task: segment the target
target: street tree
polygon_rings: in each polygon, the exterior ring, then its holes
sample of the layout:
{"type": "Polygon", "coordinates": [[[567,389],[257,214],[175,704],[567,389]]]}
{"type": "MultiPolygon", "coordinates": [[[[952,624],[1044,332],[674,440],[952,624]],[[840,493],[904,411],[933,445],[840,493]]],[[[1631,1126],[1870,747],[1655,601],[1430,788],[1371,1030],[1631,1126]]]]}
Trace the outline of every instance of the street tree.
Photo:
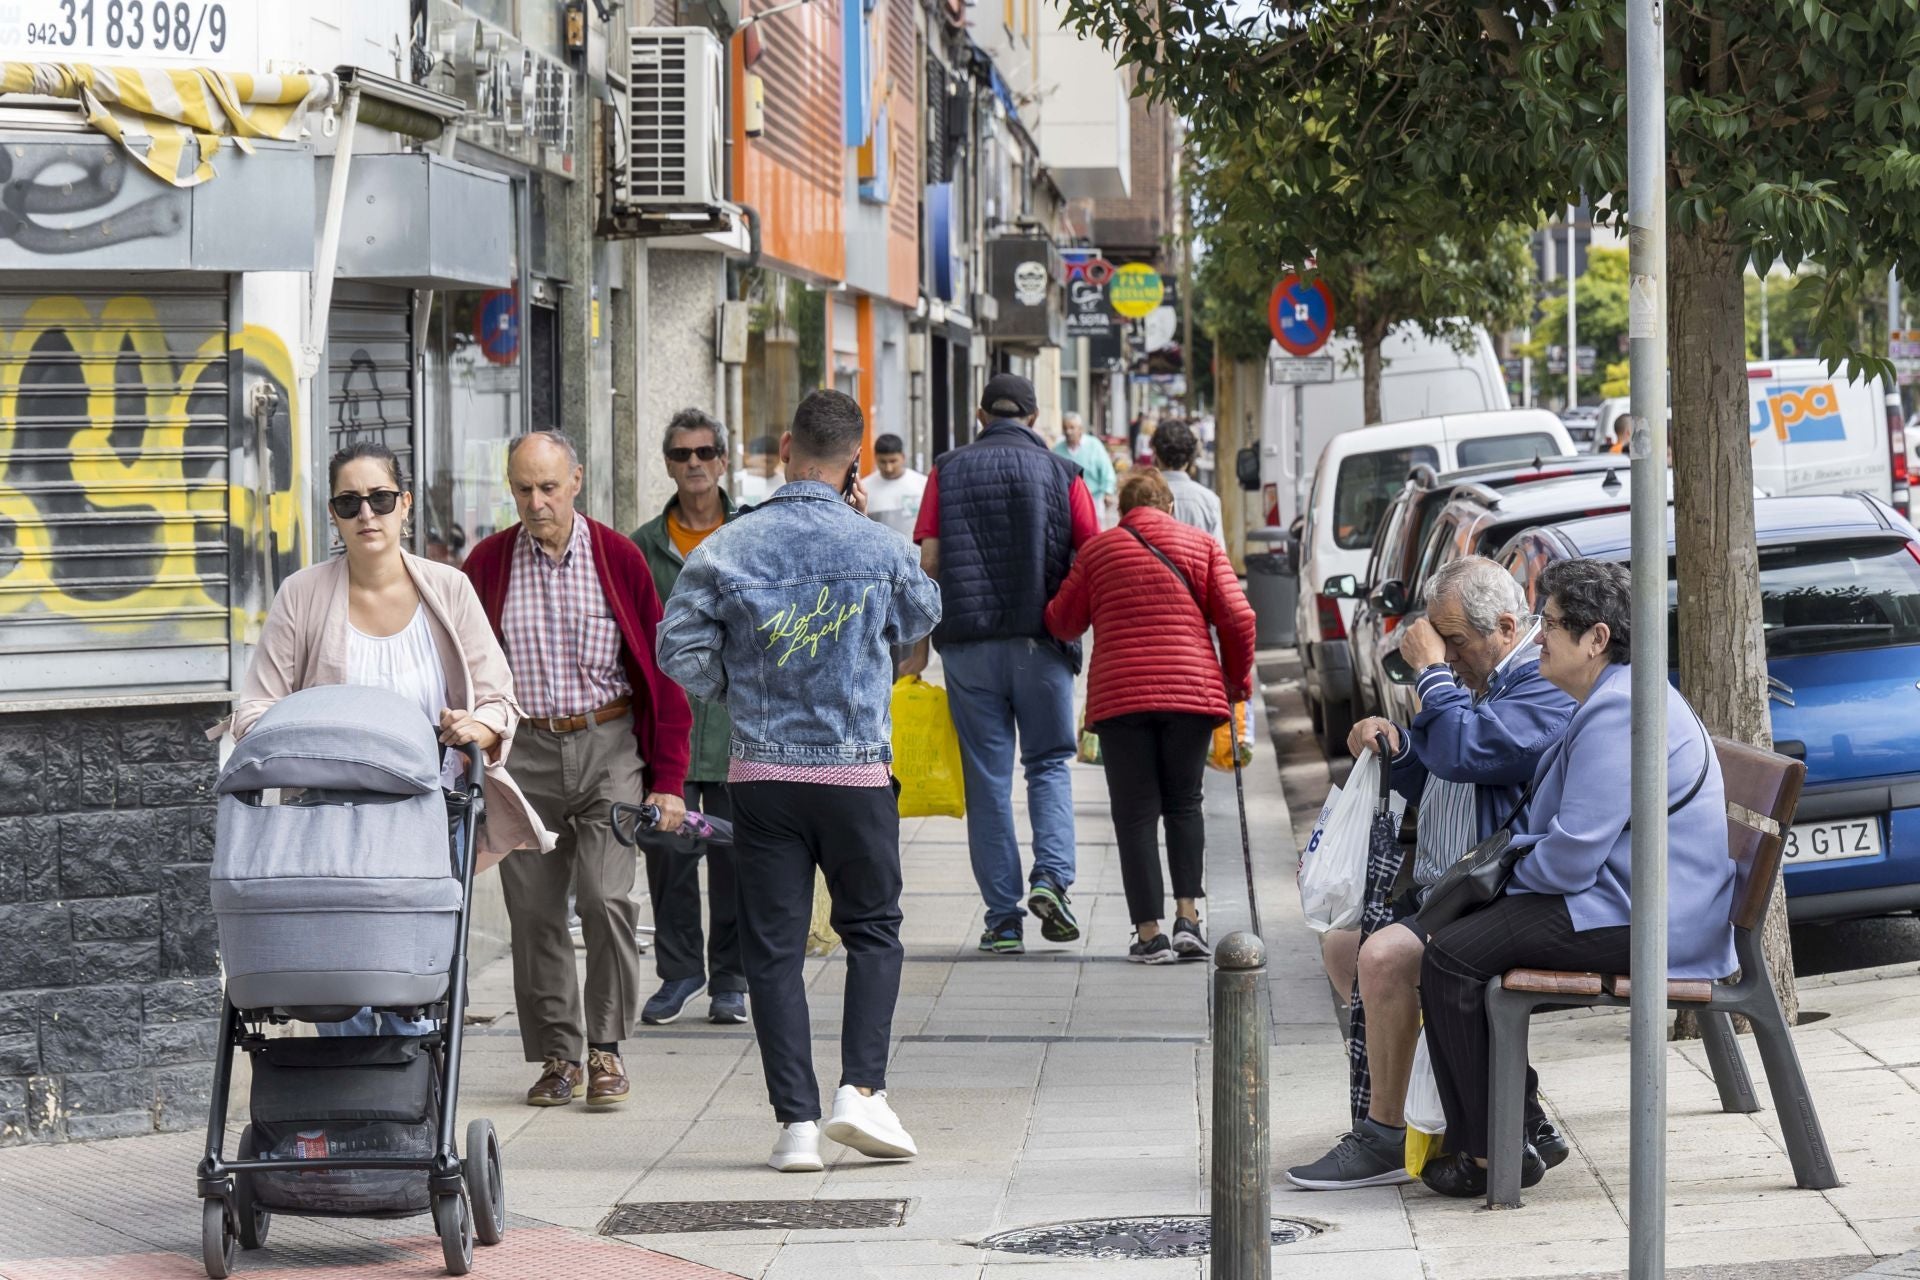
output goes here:
{"type": "MultiPolygon", "coordinates": [[[[1809,325],[1825,357],[1852,360],[1854,373],[1887,373],[1882,355],[1851,350],[1860,300],[1891,265],[1920,280],[1920,82],[1920,4],[1913,0],[1675,0],[1663,6],[1668,100],[1668,305],[1674,437],[1681,685],[1715,731],[1764,746],[1770,742],[1751,492],[1742,280],[1747,263],[1816,264],[1827,284],[1809,325]]],[[[1622,221],[1626,205],[1625,11],[1610,0],[1271,0],[1260,7],[1228,0],[1067,0],[1070,22],[1116,46],[1146,93],[1176,105],[1201,137],[1313,119],[1326,128],[1327,154],[1353,181],[1355,207],[1367,212],[1410,209],[1441,179],[1498,220],[1533,220],[1586,196],[1622,221]]],[[[1796,1012],[1782,898],[1777,884],[1767,950],[1789,1017],[1796,1012]]],[[[1313,152],[1300,149],[1287,162],[1296,185],[1315,181],[1313,152]]]]}
{"type": "Polygon", "coordinates": [[[1210,139],[1194,162],[1195,226],[1209,244],[1203,269],[1210,303],[1203,315],[1234,348],[1265,351],[1267,301],[1275,283],[1291,270],[1330,283],[1341,329],[1351,333],[1359,352],[1365,422],[1382,422],[1383,341],[1395,327],[1409,322],[1433,337],[1464,344],[1478,325],[1499,332],[1524,323],[1532,307],[1533,264],[1527,227],[1463,217],[1442,191],[1433,192],[1420,217],[1356,214],[1337,175],[1304,187],[1294,184],[1287,166],[1270,164],[1275,151],[1290,145],[1259,132],[1210,139]]]}
{"type": "MultiPolygon", "coordinates": [[[[1589,250],[1587,270],[1575,280],[1576,316],[1581,345],[1595,348],[1595,372],[1579,376],[1582,401],[1604,395],[1608,365],[1623,358],[1628,328],[1627,304],[1629,277],[1627,251],[1623,248],[1596,248],[1589,250]]],[[[1532,343],[1520,352],[1543,362],[1556,339],[1563,342],[1566,329],[1566,296],[1563,288],[1556,288],[1541,300],[1532,343]]]]}

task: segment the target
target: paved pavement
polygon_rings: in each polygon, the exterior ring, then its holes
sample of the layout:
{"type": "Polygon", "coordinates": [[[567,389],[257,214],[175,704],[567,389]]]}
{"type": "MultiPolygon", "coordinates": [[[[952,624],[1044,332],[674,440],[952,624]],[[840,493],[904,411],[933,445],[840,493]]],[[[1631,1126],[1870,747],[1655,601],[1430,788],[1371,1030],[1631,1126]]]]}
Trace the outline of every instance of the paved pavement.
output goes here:
{"type": "MultiPolygon", "coordinates": [[[[981,925],[960,821],[920,820],[905,824],[907,962],[890,1082],[897,1107],[925,1153],[912,1163],[878,1163],[832,1147],[824,1174],[779,1176],[762,1166],[774,1130],[750,1031],[687,1018],[628,1043],[636,1098],[616,1110],[528,1109],[518,1101],[534,1070],[521,1060],[504,964],[477,975],[462,1108],[501,1126],[513,1223],[507,1243],[476,1258],[476,1275],[751,1276],[756,1280],[1094,1277],[1147,1280],[1205,1275],[1203,1258],[1057,1260],[981,1247],[994,1233],[1079,1219],[1205,1213],[1211,1065],[1207,966],[1133,967],[1120,959],[1129,936],[1099,770],[1074,768],[1082,874],[1074,895],[1086,940],[1066,948],[1037,941],[1024,959],[981,957],[971,949],[981,925]],[[603,1235],[616,1205],[768,1200],[842,1211],[858,1200],[904,1201],[885,1226],[603,1235]]],[[[1306,1222],[1316,1234],[1274,1250],[1275,1276],[1382,1280],[1613,1276],[1624,1268],[1626,1241],[1626,1019],[1612,1012],[1543,1018],[1533,1034],[1549,1104],[1578,1149],[1516,1212],[1496,1214],[1413,1187],[1315,1195],[1288,1188],[1277,1170],[1320,1154],[1345,1124],[1345,1065],[1330,998],[1293,892],[1293,824],[1272,754],[1264,750],[1246,778],[1259,906],[1270,952],[1274,1214],[1306,1222]]],[[[1797,1033],[1845,1187],[1826,1193],[1795,1191],[1773,1115],[1721,1116],[1697,1045],[1671,1049],[1669,1262],[1676,1278],[1852,1276],[1920,1244],[1920,1204],[1910,1174],[1920,1129],[1920,976],[1909,966],[1818,979],[1804,987],[1807,1006],[1830,1015],[1797,1033]]],[[[0,1152],[0,1278],[190,1276],[199,1273],[190,1134],[0,1152]]],[[[438,1260],[425,1220],[373,1223],[283,1219],[263,1253],[242,1256],[237,1275],[432,1275],[438,1260]]],[[[1217,938],[1251,918],[1230,777],[1209,774],[1209,928],[1217,938]]],[[[829,1092],[836,1075],[840,958],[809,962],[818,1067],[829,1092]]]]}

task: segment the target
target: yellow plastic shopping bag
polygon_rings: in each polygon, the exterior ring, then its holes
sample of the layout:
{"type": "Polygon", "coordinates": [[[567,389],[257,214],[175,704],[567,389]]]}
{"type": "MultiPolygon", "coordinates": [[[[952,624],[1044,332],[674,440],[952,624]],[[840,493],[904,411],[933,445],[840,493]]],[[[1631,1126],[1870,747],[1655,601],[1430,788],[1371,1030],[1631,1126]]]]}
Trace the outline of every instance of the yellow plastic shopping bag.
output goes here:
{"type": "Polygon", "coordinates": [[[892,722],[893,772],[900,785],[899,812],[902,817],[965,816],[965,796],[960,749],[944,689],[911,674],[894,682],[891,703],[892,722]]]}
{"type": "Polygon", "coordinates": [[[1251,763],[1253,752],[1253,740],[1247,701],[1240,701],[1233,704],[1231,719],[1215,727],[1208,759],[1209,766],[1223,772],[1232,772],[1236,762],[1243,768],[1251,763]]]}

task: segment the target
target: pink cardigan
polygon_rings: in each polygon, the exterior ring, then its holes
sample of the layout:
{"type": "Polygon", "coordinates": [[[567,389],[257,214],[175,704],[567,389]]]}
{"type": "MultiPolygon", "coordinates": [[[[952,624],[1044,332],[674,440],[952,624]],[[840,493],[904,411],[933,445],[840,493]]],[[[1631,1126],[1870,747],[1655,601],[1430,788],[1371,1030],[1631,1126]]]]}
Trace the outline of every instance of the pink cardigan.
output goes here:
{"type": "MultiPolygon", "coordinates": [[[[555,840],[504,767],[519,716],[507,659],[486,618],[470,582],[460,570],[402,552],[404,564],[426,608],[431,629],[445,669],[449,705],[465,710],[500,734],[501,742],[489,753],[484,788],[487,815],[478,836],[479,870],[487,869],[518,847],[551,851],[555,840]]],[[[345,558],[336,558],[291,574],[276,594],[232,716],[208,732],[212,737],[228,730],[241,739],[265,711],[283,696],[310,686],[348,683],[348,576],[345,558]]]]}

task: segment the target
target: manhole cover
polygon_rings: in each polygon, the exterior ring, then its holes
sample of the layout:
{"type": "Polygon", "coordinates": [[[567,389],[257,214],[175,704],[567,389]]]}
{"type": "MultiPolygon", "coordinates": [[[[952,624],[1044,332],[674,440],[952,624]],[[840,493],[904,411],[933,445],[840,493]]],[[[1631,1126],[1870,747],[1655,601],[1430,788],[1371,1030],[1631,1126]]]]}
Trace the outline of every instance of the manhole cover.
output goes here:
{"type": "MultiPolygon", "coordinates": [[[[981,1247],[999,1251],[1062,1257],[1106,1259],[1151,1258],[1192,1258],[1207,1255],[1211,1242],[1211,1219],[1207,1217],[1153,1217],[1145,1218],[1082,1220],[1006,1232],[983,1240],[981,1247]]],[[[1318,1228],[1303,1221],[1272,1218],[1270,1240],[1275,1246],[1296,1243],[1317,1234],[1318,1228]]]]}
{"type": "Polygon", "coordinates": [[[844,1199],[804,1201],[707,1201],[618,1204],[600,1226],[601,1235],[633,1235],[785,1229],[849,1229],[902,1226],[908,1202],[897,1199],[844,1199]]]}

